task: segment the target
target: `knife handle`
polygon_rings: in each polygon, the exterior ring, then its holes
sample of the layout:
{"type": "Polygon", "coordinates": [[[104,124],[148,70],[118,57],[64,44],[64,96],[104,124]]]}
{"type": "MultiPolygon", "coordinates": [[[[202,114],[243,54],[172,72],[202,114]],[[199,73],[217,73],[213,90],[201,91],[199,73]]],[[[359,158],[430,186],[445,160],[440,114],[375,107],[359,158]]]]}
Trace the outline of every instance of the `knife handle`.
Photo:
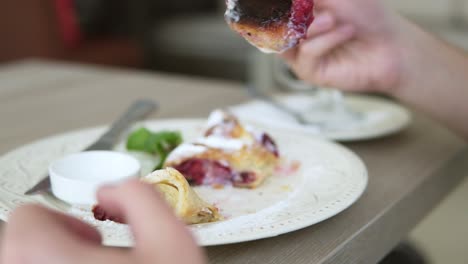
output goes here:
{"type": "Polygon", "coordinates": [[[127,129],[129,125],[144,118],[148,115],[158,107],[157,103],[151,100],[145,100],[139,100],[132,104],[126,112],[117,120],[113,123],[109,131],[104,134],[101,138],[102,141],[116,142],[122,133],[127,129]]]}

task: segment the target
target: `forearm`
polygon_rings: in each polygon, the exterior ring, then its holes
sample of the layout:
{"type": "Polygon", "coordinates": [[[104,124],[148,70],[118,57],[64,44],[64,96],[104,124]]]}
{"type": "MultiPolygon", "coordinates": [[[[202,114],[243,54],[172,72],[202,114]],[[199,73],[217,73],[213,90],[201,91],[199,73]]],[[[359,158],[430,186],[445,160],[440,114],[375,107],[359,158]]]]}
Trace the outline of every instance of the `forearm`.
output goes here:
{"type": "Polygon", "coordinates": [[[468,139],[468,57],[466,53],[432,36],[416,26],[406,21],[400,21],[406,24],[399,27],[406,29],[401,34],[400,40],[402,65],[402,77],[399,86],[391,92],[394,97],[428,114],[468,139]]]}

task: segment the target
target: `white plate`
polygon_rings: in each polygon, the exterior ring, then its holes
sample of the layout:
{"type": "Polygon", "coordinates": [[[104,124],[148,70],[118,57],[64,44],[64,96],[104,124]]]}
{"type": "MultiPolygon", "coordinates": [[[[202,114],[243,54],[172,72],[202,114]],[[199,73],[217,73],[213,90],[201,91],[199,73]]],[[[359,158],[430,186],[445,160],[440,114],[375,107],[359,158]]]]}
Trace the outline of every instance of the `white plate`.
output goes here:
{"type": "MultiPolygon", "coordinates": [[[[411,114],[407,109],[400,105],[389,100],[377,97],[361,95],[346,95],[344,99],[348,107],[356,112],[360,113],[360,118],[352,122],[348,121],[329,129],[320,130],[312,126],[309,127],[299,124],[295,119],[267,103],[255,100],[244,104],[232,107],[230,111],[242,118],[264,124],[273,127],[311,134],[338,141],[345,142],[374,139],[394,134],[406,128],[411,123],[411,114]]],[[[311,111],[310,106],[315,98],[311,96],[299,95],[278,96],[278,100],[293,109],[300,112],[311,111]]]]}
{"type": "MultiPolygon", "coordinates": [[[[190,226],[200,245],[204,246],[226,244],[253,240],[276,236],[310,226],[338,214],[353,204],[363,193],[367,185],[367,172],[363,163],[355,154],[341,146],[317,138],[268,129],[279,145],[282,156],[291,161],[295,160],[301,163],[300,170],[289,176],[273,175],[260,188],[253,190],[226,188],[218,191],[208,187],[195,188],[202,198],[218,206],[227,219],[221,222],[190,226]]],[[[132,246],[133,242],[127,226],[109,222],[99,222],[94,220],[89,212],[74,208],[60,202],[50,196],[27,197],[22,194],[43,176],[50,162],[67,154],[79,151],[96,139],[105,130],[102,128],[78,131],[45,139],[18,149],[0,158],[0,218],[6,220],[11,210],[20,205],[29,202],[38,202],[50,207],[73,214],[97,227],[102,232],[105,245],[122,246],[132,246]]],[[[182,131],[185,140],[190,140],[201,134],[203,120],[167,120],[148,122],[143,125],[153,130],[169,129],[182,131]]],[[[141,154],[139,158],[143,160],[143,167],[151,168],[152,164],[141,154]]]]}

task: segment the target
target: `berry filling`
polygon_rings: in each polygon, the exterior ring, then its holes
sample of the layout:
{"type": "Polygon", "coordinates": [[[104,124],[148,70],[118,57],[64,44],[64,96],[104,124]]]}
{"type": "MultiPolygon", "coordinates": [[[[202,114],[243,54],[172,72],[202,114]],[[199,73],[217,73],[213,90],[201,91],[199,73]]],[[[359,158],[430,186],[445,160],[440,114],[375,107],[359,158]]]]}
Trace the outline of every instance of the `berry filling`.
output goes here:
{"type": "Polygon", "coordinates": [[[308,28],[314,20],[313,11],[314,6],[314,2],[310,0],[293,0],[292,12],[289,26],[292,31],[296,35],[301,38],[305,36],[308,28]]]}
{"type": "Polygon", "coordinates": [[[232,181],[233,174],[229,166],[224,165],[217,161],[210,160],[204,159],[195,159],[197,158],[187,160],[176,166],[174,168],[184,175],[188,182],[192,185],[213,185],[220,184],[224,185],[232,181]]]}
{"type": "Polygon", "coordinates": [[[237,184],[242,185],[249,184],[255,182],[257,178],[255,173],[254,172],[250,172],[244,171],[246,172],[242,172],[236,176],[234,180],[234,184],[237,185],[237,184]]]}
{"type": "Polygon", "coordinates": [[[98,205],[96,205],[92,210],[93,214],[95,219],[101,221],[107,221],[107,220],[119,223],[125,224],[124,220],[118,217],[113,216],[107,213],[103,208],[98,205]]]}
{"type": "Polygon", "coordinates": [[[261,137],[261,143],[269,152],[274,154],[277,157],[279,157],[279,151],[276,143],[272,138],[271,136],[265,133],[263,133],[261,137]]]}
{"type": "Polygon", "coordinates": [[[255,182],[257,178],[254,172],[245,171],[240,173],[234,172],[229,167],[222,164],[220,162],[206,159],[189,159],[179,165],[175,166],[175,169],[182,173],[190,184],[195,186],[204,185],[210,185],[215,186],[231,184],[237,185],[248,184],[255,182]]]}

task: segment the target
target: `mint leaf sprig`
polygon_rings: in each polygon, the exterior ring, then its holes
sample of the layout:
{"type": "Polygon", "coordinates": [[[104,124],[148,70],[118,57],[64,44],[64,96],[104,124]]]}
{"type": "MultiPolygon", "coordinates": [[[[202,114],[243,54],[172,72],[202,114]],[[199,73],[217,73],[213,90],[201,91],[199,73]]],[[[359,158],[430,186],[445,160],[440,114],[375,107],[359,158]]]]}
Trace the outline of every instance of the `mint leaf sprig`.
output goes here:
{"type": "Polygon", "coordinates": [[[181,133],[176,131],[165,131],[153,132],[145,128],[140,128],[130,134],[127,140],[126,148],[129,150],[136,151],[145,152],[150,154],[159,156],[159,163],[156,167],[155,170],[161,169],[163,166],[169,154],[178,146],[182,143],[183,139],[181,133]]]}

